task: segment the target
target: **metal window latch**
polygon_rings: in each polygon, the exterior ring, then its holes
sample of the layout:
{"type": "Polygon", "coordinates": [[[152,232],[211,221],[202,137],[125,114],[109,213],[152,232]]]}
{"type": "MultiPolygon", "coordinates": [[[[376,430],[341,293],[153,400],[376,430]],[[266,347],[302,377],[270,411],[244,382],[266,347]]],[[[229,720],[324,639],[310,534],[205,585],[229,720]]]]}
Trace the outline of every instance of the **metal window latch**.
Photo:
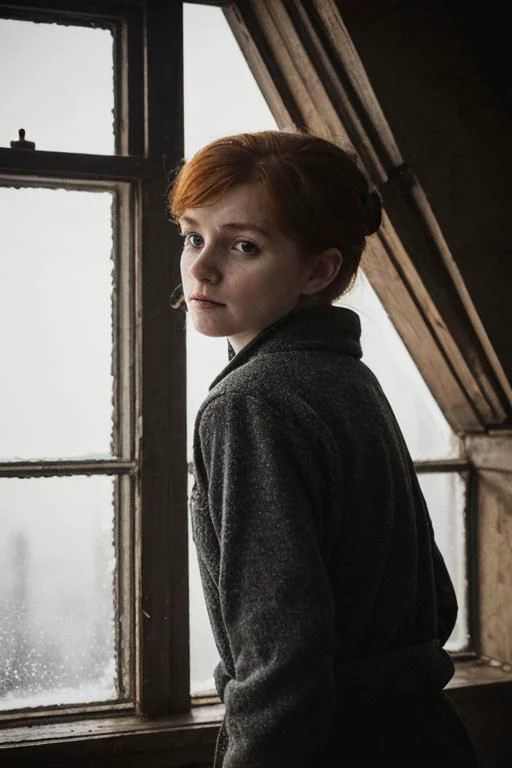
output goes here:
{"type": "Polygon", "coordinates": [[[19,140],[15,141],[11,141],[10,144],[11,148],[33,150],[35,149],[35,142],[25,140],[25,129],[20,128],[18,132],[19,136],[19,140]]]}

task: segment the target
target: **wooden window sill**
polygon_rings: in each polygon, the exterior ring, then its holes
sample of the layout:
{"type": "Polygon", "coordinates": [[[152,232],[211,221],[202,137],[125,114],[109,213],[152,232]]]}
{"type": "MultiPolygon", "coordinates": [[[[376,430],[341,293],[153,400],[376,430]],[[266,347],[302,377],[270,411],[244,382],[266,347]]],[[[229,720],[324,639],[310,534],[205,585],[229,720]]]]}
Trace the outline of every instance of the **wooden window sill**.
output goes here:
{"type": "MultiPolygon", "coordinates": [[[[223,715],[223,706],[219,704],[195,707],[189,714],[150,720],[132,714],[115,716],[90,717],[82,720],[66,720],[8,727],[0,731],[0,762],[4,765],[57,765],[90,766],[93,758],[95,766],[117,766],[125,768],[139,765],[145,768],[164,765],[168,768],[180,766],[204,766],[211,762],[218,728],[223,715]]],[[[494,666],[484,661],[457,662],[455,675],[446,690],[453,703],[490,698],[512,698],[512,671],[494,666]]]]}
{"type": "Polygon", "coordinates": [[[498,698],[502,695],[512,698],[512,670],[509,666],[495,664],[492,660],[478,660],[456,662],[455,669],[455,674],[445,690],[454,702],[477,698],[492,697],[498,698]]]}
{"type": "Polygon", "coordinates": [[[152,720],[132,714],[126,715],[93,717],[10,727],[0,730],[0,761],[2,765],[61,765],[91,766],[94,757],[94,766],[124,766],[140,765],[146,767],[164,765],[168,768],[176,766],[198,766],[211,761],[218,729],[223,713],[223,705],[217,704],[194,708],[190,713],[152,720]]]}

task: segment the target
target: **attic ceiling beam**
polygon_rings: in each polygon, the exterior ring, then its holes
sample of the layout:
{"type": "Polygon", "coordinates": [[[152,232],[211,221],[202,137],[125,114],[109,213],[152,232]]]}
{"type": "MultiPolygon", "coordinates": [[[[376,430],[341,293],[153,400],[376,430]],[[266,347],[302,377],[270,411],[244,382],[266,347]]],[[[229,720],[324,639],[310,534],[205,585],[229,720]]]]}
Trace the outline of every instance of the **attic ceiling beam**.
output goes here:
{"type": "Polygon", "coordinates": [[[379,234],[371,239],[363,261],[363,268],[437,401],[456,433],[478,432],[503,424],[510,415],[512,392],[478,318],[418,179],[404,161],[353,44],[333,0],[243,0],[224,7],[224,13],[279,127],[284,130],[304,128],[355,151],[369,178],[381,193],[385,208],[383,225],[379,234]]]}

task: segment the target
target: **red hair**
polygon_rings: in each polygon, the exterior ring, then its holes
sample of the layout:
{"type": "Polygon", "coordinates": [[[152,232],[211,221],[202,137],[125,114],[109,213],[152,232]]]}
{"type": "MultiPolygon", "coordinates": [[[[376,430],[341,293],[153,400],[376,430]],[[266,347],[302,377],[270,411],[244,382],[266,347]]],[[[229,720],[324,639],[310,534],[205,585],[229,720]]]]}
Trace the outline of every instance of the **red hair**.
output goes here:
{"type": "Polygon", "coordinates": [[[179,169],[170,186],[168,200],[170,216],[176,222],[187,209],[214,203],[235,186],[253,182],[261,183],[271,217],[276,224],[310,253],[315,254],[332,247],[339,248],[343,258],[341,269],[333,282],[322,294],[330,301],[343,293],[353,281],[364,249],[367,235],[375,232],[380,224],[380,198],[374,193],[369,193],[368,183],[353,157],[334,143],[310,134],[273,131],[262,131],[229,136],[213,141],[201,149],[179,169]]]}

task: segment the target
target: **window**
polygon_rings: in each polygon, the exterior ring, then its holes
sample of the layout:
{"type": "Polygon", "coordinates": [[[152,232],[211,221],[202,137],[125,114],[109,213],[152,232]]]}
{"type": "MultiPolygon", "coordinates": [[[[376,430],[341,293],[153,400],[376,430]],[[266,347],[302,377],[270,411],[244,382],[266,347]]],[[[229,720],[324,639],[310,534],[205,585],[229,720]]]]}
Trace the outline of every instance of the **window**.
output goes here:
{"type": "MultiPolygon", "coordinates": [[[[134,508],[134,383],[129,361],[133,352],[134,318],[128,307],[133,304],[134,280],[129,276],[134,223],[122,213],[133,193],[128,181],[113,181],[99,171],[96,182],[81,180],[61,151],[89,154],[113,153],[116,127],[112,125],[115,24],[105,24],[104,28],[0,18],[0,33],[5,42],[4,85],[2,143],[7,146],[9,122],[26,125],[39,150],[51,153],[48,170],[62,158],[61,177],[5,175],[0,190],[2,246],[2,347],[5,365],[1,388],[2,422],[0,486],[2,503],[3,623],[0,646],[3,673],[0,680],[0,710],[7,710],[124,701],[132,695],[133,682],[124,670],[129,666],[133,613],[122,591],[133,567],[118,554],[126,546],[134,508]]],[[[13,135],[13,149],[25,154],[24,170],[29,172],[34,151],[13,135]]]]}
{"type": "Polygon", "coordinates": [[[187,580],[184,322],[169,309],[169,295],[178,278],[177,237],[165,218],[165,196],[169,175],[183,154],[182,119],[181,4],[118,2],[100,5],[60,2],[36,9],[31,2],[0,5],[2,115],[0,121],[1,336],[4,366],[1,384],[0,482],[2,609],[0,640],[0,718],[71,716],[115,710],[153,715],[187,711],[189,705],[187,580]],[[170,48],[158,45],[163,34],[170,48]]]}

